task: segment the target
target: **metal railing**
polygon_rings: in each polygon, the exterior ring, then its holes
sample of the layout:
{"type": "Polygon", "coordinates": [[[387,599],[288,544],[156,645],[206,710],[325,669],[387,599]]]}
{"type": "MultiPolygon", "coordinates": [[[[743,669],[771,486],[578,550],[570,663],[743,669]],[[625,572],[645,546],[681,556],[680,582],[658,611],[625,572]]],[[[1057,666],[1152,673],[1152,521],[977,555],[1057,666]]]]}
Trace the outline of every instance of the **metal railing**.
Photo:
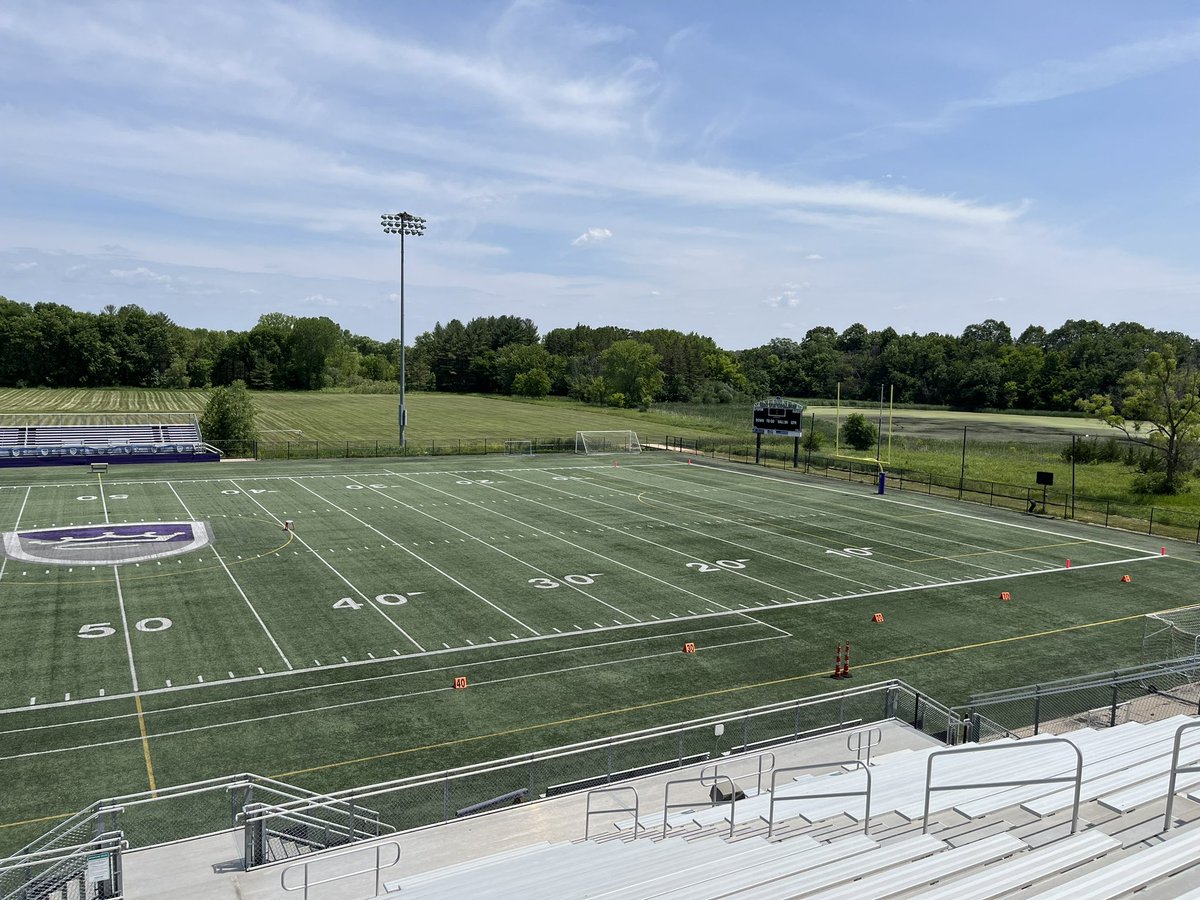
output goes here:
{"type": "MultiPolygon", "coordinates": [[[[962,474],[942,475],[904,467],[886,465],[888,490],[909,491],[1023,512],[1034,512],[1049,516],[1200,543],[1200,520],[1193,511],[1159,506],[1148,506],[1090,497],[1060,489],[1044,493],[1040,487],[969,478],[962,474]]],[[[878,485],[879,464],[806,451],[795,456],[791,439],[780,439],[781,443],[763,443],[760,465],[770,468],[781,468],[856,483],[878,485]]],[[[755,463],[755,446],[752,442],[731,440],[728,436],[682,437],[666,435],[663,446],[671,450],[692,452],[699,456],[746,464],[755,463]]]]}
{"type": "Polygon", "coordinates": [[[590,821],[593,816],[618,813],[633,813],[633,839],[637,838],[640,825],[639,815],[640,799],[637,790],[632,786],[624,785],[589,790],[586,797],[585,824],[585,830],[584,839],[588,841],[590,832],[590,821]],[[632,792],[635,804],[631,807],[611,807],[593,811],[591,807],[593,795],[621,793],[624,792],[632,792]]]}
{"type": "MultiPolygon", "coordinates": [[[[666,838],[669,828],[669,814],[672,809],[690,809],[694,804],[690,802],[673,804],[669,803],[670,791],[673,786],[698,783],[708,784],[705,778],[690,778],[670,781],[666,783],[664,790],[664,812],[662,837],[666,838]]],[[[715,782],[720,781],[728,782],[730,790],[729,796],[730,812],[729,818],[730,826],[730,836],[732,837],[735,828],[737,787],[729,776],[714,776],[712,790],[709,800],[710,809],[723,801],[716,799],[717,793],[715,782]]]]}
{"type": "Polygon", "coordinates": [[[123,872],[121,854],[127,846],[120,832],[103,832],[91,840],[77,844],[36,851],[7,859],[0,866],[0,884],[4,885],[0,895],[0,900],[47,900],[51,898],[70,897],[81,900],[119,900],[123,895],[123,872]]]}
{"type": "MultiPolygon", "coordinates": [[[[101,832],[122,830],[131,848],[139,849],[246,827],[246,807],[253,804],[252,819],[269,819],[272,814],[303,815],[345,828],[353,803],[355,840],[379,828],[380,835],[451,820],[458,809],[526,787],[533,802],[551,794],[551,786],[568,784],[579,791],[658,771],[677,770],[731,750],[735,755],[761,744],[792,741],[854,724],[900,720],[944,741],[960,721],[950,711],[899,680],[886,680],[813,696],[699,718],[431,773],[426,773],[336,792],[319,793],[247,773],[98,801],[24,848],[25,853],[83,843],[101,832]],[[726,724],[726,740],[735,735],[732,749],[714,743],[713,728],[718,723],[726,724]]],[[[6,885],[0,877],[0,898],[6,885]]]]}
{"type": "Polygon", "coordinates": [[[307,900],[309,888],[367,874],[374,874],[374,896],[379,895],[381,886],[380,879],[381,871],[398,864],[401,857],[401,849],[397,841],[386,841],[370,847],[357,847],[323,855],[318,859],[305,861],[285,868],[281,874],[280,885],[285,892],[303,891],[303,899],[307,900]],[[315,864],[323,864],[330,860],[353,854],[365,854],[373,851],[375,857],[373,866],[316,880],[310,880],[309,867],[315,864]],[[301,869],[304,878],[300,884],[288,885],[288,873],[301,869]],[[395,848],[395,858],[389,862],[383,862],[382,851],[386,848],[395,848]]]}
{"type": "MultiPolygon", "coordinates": [[[[772,751],[766,751],[756,757],[756,771],[735,776],[731,776],[735,784],[751,777],[756,777],[756,792],[761,793],[764,770],[764,763],[768,757],[771,761],[765,766],[765,770],[769,772],[774,768],[776,760],[775,755],[772,751]]],[[[711,769],[713,778],[720,774],[721,765],[732,765],[733,761],[728,758],[722,761],[702,768],[699,776],[703,780],[711,769]]],[[[745,760],[736,760],[741,763],[745,760]]]]}
{"type": "Polygon", "coordinates": [[[869,834],[872,784],[872,774],[868,765],[859,760],[848,760],[775,769],[772,774],[771,793],[768,821],[768,838],[773,837],[774,818],[775,803],[799,800],[862,796],[866,799],[863,818],[863,835],[869,834]],[[785,796],[778,796],[776,783],[779,775],[826,768],[832,766],[850,766],[866,774],[866,789],[858,791],[840,791],[815,794],[807,791],[802,794],[789,794],[785,796]]]}
{"type": "Polygon", "coordinates": [[[1044,732],[1061,733],[1084,727],[1113,727],[1123,719],[1136,718],[1136,706],[1142,701],[1160,703],[1170,700],[1180,706],[1180,712],[1200,713],[1199,701],[1176,698],[1170,692],[1181,683],[1195,681],[1200,674],[1200,657],[1192,656],[996,691],[974,694],[968,703],[951,710],[967,722],[965,740],[981,742],[999,736],[1017,736],[1022,732],[1038,735],[1044,732]]]}
{"type": "Polygon", "coordinates": [[[1082,752],[1074,743],[1062,738],[1047,738],[1039,740],[1029,740],[1014,744],[966,747],[931,752],[927,760],[927,765],[922,834],[928,833],[931,799],[932,793],[940,791],[982,789],[1001,787],[1019,787],[1046,784],[1072,782],[1075,786],[1072,809],[1072,824],[1070,833],[1074,834],[1078,828],[1083,762],[1082,752]],[[950,755],[995,753],[1000,752],[1017,752],[1045,746],[1050,744],[1062,744],[1070,748],[1076,756],[1076,767],[1074,776],[1034,778],[1023,778],[1012,780],[977,782],[933,786],[933,766],[936,759],[950,755]]]}
{"type": "Polygon", "coordinates": [[[873,748],[882,742],[882,732],[880,728],[869,728],[853,732],[847,736],[847,750],[855,753],[855,758],[861,761],[864,748],[866,752],[866,765],[871,765],[871,756],[873,748]]]}
{"type": "Polygon", "coordinates": [[[1163,832],[1170,830],[1174,825],[1172,817],[1178,774],[1200,773],[1200,763],[1187,766],[1180,766],[1179,761],[1182,745],[1183,732],[1200,727],[1200,722],[1191,722],[1180,725],[1175,732],[1171,761],[1170,775],[1167,796],[1163,832]]]}

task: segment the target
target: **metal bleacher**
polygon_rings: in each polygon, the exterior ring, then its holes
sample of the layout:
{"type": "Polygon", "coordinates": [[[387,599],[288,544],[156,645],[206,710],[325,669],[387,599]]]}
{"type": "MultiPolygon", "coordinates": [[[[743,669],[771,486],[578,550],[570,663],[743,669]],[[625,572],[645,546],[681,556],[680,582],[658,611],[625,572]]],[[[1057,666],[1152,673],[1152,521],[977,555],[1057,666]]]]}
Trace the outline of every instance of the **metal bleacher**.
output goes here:
{"type": "MultiPolygon", "coordinates": [[[[1200,756],[1200,719],[1178,716],[1149,724],[1127,723],[1098,730],[1087,728],[1052,738],[1008,739],[953,748],[906,749],[875,756],[864,779],[862,763],[834,758],[819,772],[765,780],[761,771],[732,778],[744,791],[728,803],[729,792],[703,794],[690,810],[677,812],[668,787],[651,800],[648,786],[621,788],[641,792],[639,822],[617,817],[586,840],[548,843],[403,877],[385,884],[397,900],[458,896],[519,896],[525,899],[583,897],[628,900],[647,898],[730,898],[768,900],[808,896],[852,900],[887,897],[982,898],[1009,896],[1059,898],[1200,897],[1200,796],[1191,796],[1200,774],[1179,774],[1169,831],[1164,816],[1173,766],[1185,772],[1200,756]],[[863,822],[864,783],[870,787],[870,819],[863,822]]],[[[688,783],[717,785],[721,779],[710,766],[707,776],[672,781],[682,807],[688,783]]]]}
{"type": "Polygon", "coordinates": [[[38,424],[0,425],[0,465],[15,466],[162,461],[208,461],[220,459],[220,452],[203,441],[198,424],[193,420],[152,422],[133,424],[38,424]]]}

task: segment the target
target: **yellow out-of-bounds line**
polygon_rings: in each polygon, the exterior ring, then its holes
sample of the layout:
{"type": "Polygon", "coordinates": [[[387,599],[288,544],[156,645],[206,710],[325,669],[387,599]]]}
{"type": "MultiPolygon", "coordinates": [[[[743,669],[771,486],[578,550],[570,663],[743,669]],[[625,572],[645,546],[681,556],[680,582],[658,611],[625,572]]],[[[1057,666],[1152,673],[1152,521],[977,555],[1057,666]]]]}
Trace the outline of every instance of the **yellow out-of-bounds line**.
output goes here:
{"type": "MultiPolygon", "coordinates": [[[[280,779],[427,751],[436,750],[573,724],[585,721],[618,716],[654,708],[819,678],[829,677],[828,668],[818,672],[786,677],[698,693],[610,710],[591,713],[479,735],[429,744],[276,774],[270,777],[280,779]]],[[[1072,631],[1104,626],[1144,618],[1145,612],[1121,617],[1027,634],[918,653],[857,665],[857,669],[867,669],[1054,635],[1072,631]]]]}
{"type": "MultiPolygon", "coordinates": [[[[794,676],[662,700],[619,709],[593,713],[476,736],[452,740],[286,772],[270,776],[279,779],[425,751],[478,742],[520,733],[541,730],[577,722],[614,716],[656,707],[828,676],[828,668],[820,672],[794,676]]],[[[1119,623],[1140,618],[1150,613],[1141,613],[1039,632],[931,651],[856,665],[857,669],[866,669],[968,650],[1010,643],[1072,631],[1119,623]]],[[[76,814],[72,812],[0,824],[1,829],[62,820],[76,814]]],[[[1163,614],[1191,607],[1176,607],[1152,612],[1163,614]]]]}
{"type": "MultiPolygon", "coordinates": [[[[131,576],[126,577],[124,581],[137,581],[188,575],[212,569],[219,569],[219,565],[197,567],[184,571],[172,571],[149,575],[131,576]]],[[[226,566],[239,565],[252,562],[277,553],[287,548],[295,538],[294,532],[289,531],[287,540],[279,546],[267,550],[254,556],[236,560],[225,559],[226,566]]],[[[43,581],[18,581],[10,579],[5,583],[24,585],[44,586],[47,582],[43,581]]],[[[106,579],[70,582],[74,585],[105,584],[111,583],[106,579]]],[[[267,519],[249,516],[244,518],[252,519],[256,521],[269,522],[267,519]]],[[[274,522],[270,522],[271,528],[277,527],[274,522]]]]}
{"type": "Polygon", "coordinates": [[[148,737],[140,695],[135,695],[135,702],[144,758],[151,792],[152,796],[156,796],[156,781],[148,741],[148,737]]]}

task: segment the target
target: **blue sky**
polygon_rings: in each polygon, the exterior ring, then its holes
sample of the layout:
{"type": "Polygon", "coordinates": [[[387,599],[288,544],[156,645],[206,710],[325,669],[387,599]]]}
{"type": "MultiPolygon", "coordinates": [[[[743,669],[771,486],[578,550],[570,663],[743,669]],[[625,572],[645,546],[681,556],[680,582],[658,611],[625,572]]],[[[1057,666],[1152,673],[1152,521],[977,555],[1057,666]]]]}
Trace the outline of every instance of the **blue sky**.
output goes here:
{"type": "Polygon", "coordinates": [[[320,3],[6,2],[0,8],[0,294],[22,301],[55,300],[84,310],[134,302],[189,326],[247,328],[266,311],[329,316],[349,329],[384,339],[396,335],[399,241],[379,230],[379,213],[406,210],[428,218],[428,233],[406,242],[406,300],[410,335],[454,317],[512,314],[531,317],[543,330],[580,323],[697,330],[736,350],[824,325],[950,332],[987,318],[1052,327],[1069,318],[1125,319],[1200,336],[1200,115],[1200,9],[1191,3],[713,2],[320,3]]]}

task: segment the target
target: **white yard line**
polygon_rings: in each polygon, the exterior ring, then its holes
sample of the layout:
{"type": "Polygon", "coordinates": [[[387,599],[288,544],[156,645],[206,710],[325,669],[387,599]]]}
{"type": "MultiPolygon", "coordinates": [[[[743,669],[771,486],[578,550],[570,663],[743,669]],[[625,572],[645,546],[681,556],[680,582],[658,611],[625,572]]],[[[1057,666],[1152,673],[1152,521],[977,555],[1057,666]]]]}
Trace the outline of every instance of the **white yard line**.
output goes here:
{"type": "MultiPolygon", "coordinates": [[[[276,640],[219,553],[214,545],[210,545],[213,554],[250,610],[262,629],[288,669],[294,668],[276,640]]],[[[189,519],[194,521],[195,519],[189,508],[179,495],[172,483],[168,480],[167,484],[171,491],[189,519]]]]}
{"type": "MultiPolygon", "coordinates": [[[[675,521],[604,501],[600,499],[569,491],[562,491],[573,497],[666,525],[674,529],[685,531],[809,571],[873,589],[878,586],[839,575],[816,566],[750,546],[675,521]]],[[[727,524],[749,529],[824,551],[829,549],[827,545],[784,534],[717,514],[682,506],[672,507],[709,518],[715,518],[727,524]]],[[[879,566],[898,570],[913,578],[930,579],[928,574],[871,557],[863,558],[866,563],[874,562],[879,566]]],[[[636,497],[638,492],[621,490],[606,482],[596,481],[595,486],[603,490],[610,490],[625,496],[636,497]]],[[[509,478],[538,486],[538,482],[516,477],[506,472],[509,478]]],[[[564,490],[555,485],[554,490],[564,490]]]]}
{"type": "MultiPolygon", "coordinates": [[[[797,504],[764,494],[753,493],[755,500],[784,504],[791,512],[798,508],[817,513],[824,517],[846,520],[873,528],[912,534],[912,528],[874,519],[867,519],[836,510],[797,504]]],[[[999,549],[964,541],[930,535],[924,535],[935,542],[1017,559],[1029,564],[1045,566],[1044,562],[1035,558],[1021,555],[1021,551],[999,549]]],[[[936,551],[927,551],[890,541],[884,538],[876,538],[876,544],[930,557],[930,561],[947,558],[936,551]]],[[[974,562],[957,557],[951,557],[955,564],[997,574],[1002,574],[1002,567],[984,562],[974,562]]],[[[850,540],[861,539],[860,533],[813,522],[813,527],[838,535],[847,535],[850,540]]],[[[928,578],[928,574],[883,561],[877,557],[864,557],[862,561],[898,568],[916,577],[928,578]]],[[[685,485],[698,486],[697,482],[675,477],[669,474],[653,473],[658,477],[664,477],[685,485]]],[[[766,529],[759,529],[778,536],[819,547],[826,545],[806,541],[766,529]]],[[[735,495],[744,499],[746,494],[717,484],[717,490],[735,495]]],[[[673,489],[682,495],[695,497],[693,493],[680,489],[673,489]]],[[[724,471],[706,467],[701,467],[708,471],[724,471]]],[[[716,504],[724,502],[711,497],[716,504]]]]}
{"type": "Polygon", "coordinates": [[[1074,540],[1085,540],[1090,543],[1136,553],[1144,553],[1153,556],[1154,552],[1108,541],[1102,541],[1065,534],[1044,528],[990,518],[973,514],[923,505],[908,501],[885,496],[871,495],[824,486],[794,481],[773,476],[728,469],[701,464],[697,468],[702,471],[727,473],[736,476],[766,480],[779,484],[791,485],[798,488],[826,492],[859,499],[889,503],[929,512],[952,516],[999,525],[1005,527],[1074,540]]]}
{"type": "MultiPolygon", "coordinates": [[[[391,473],[386,471],[380,472],[350,473],[314,473],[290,475],[238,475],[240,481],[271,481],[297,479],[317,479],[340,478],[350,475],[363,478],[377,477],[391,473]]],[[[229,475],[210,478],[139,479],[110,482],[114,485],[161,485],[171,481],[177,484],[213,484],[228,481],[229,475]]],[[[55,483],[7,485],[3,489],[17,489],[36,486],[51,488],[69,487],[74,488],[91,488],[95,485],[90,482],[53,482],[55,483]]],[[[456,471],[483,474],[494,471],[494,465],[484,469],[463,470],[455,468],[414,471],[412,475],[431,475],[446,474],[456,471]]],[[[606,464],[566,464],[558,466],[542,466],[541,469],[568,470],[585,470],[610,468],[606,464]]],[[[668,462],[627,464],[631,467],[648,468],[672,467],[681,464],[673,460],[668,462]]]]}
{"type": "MultiPolygon", "coordinates": [[[[153,740],[246,725],[255,725],[263,722],[389,702],[394,702],[454,691],[450,685],[381,697],[348,701],[316,707],[251,717],[155,733],[146,737],[153,740]]],[[[620,665],[636,663],[659,658],[679,656],[678,649],[625,658],[605,660],[565,667],[547,672],[532,672],[473,682],[472,687],[477,690],[482,687],[522,681],[620,665]]],[[[87,750],[143,741],[142,736],[27,752],[0,757],[1,762],[87,750]]],[[[715,650],[725,646],[737,646],[758,641],[783,639],[781,634],[751,641],[733,642],[726,645],[712,645],[708,650],[715,650]]]]}
{"type": "MultiPolygon", "coordinates": [[[[506,551],[502,548],[448,522],[413,506],[397,498],[386,495],[383,491],[361,481],[355,476],[345,476],[351,481],[358,484],[389,501],[428,518],[498,553],[543,576],[557,580],[557,576],[506,551]]],[[[636,622],[641,619],[593,595],[579,586],[564,582],[564,586],[568,587],[580,594],[636,622]]]]}
{"type": "MultiPolygon", "coordinates": [[[[139,694],[139,686],[131,644],[129,627],[125,608],[119,573],[119,566],[113,565],[113,571],[119,603],[120,615],[123,627],[124,640],[127,651],[128,661],[131,678],[133,695],[139,694]]],[[[142,741],[143,737],[139,737],[135,740],[142,741]]]]}
{"type": "Polygon", "coordinates": [[[448,573],[391,537],[340,506],[304,485],[295,482],[298,486],[361,524],[423,564],[509,619],[534,635],[539,635],[539,632],[448,573]]]}
{"type": "MultiPolygon", "coordinates": [[[[351,582],[337,569],[325,559],[297,533],[293,531],[294,537],[318,560],[322,563],[387,621],[421,652],[426,652],[424,648],[370,598],[351,582]]],[[[243,495],[257,505],[282,527],[283,521],[268,509],[252,495],[246,491],[233,479],[228,479],[243,495]]]]}
{"type": "MultiPolygon", "coordinates": [[[[367,683],[424,676],[432,673],[458,671],[468,664],[473,669],[588,651],[600,651],[622,646],[671,639],[694,639],[698,635],[749,628],[760,624],[752,621],[744,621],[701,628],[601,642],[580,647],[566,647],[465,662],[453,662],[445,665],[292,688],[286,688],[248,695],[187,703],[145,711],[144,717],[195,710],[208,707],[257,701],[270,698],[350,687],[356,688],[367,683]]],[[[101,716],[71,721],[42,724],[0,731],[0,737],[17,734],[52,730],[79,725],[90,725],[137,717],[136,712],[109,716],[101,716]]],[[[124,698],[130,695],[115,695],[104,698],[87,698],[53,704],[45,704],[35,708],[71,707],[124,698]]],[[[250,679],[234,679],[202,685],[186,684],[172,688],[145,692],[169,694],[177,691],[216,684],[226,685],[250,679]]],[[[346,666],[324,666],[295,671],[312,673],[341,668],[346,666]]],[[[29,707],[17,707],[7,710],[0,710],[0,714],[28,712],[29,707]]],[[[283,676],[290,673],[267,673],[264,678],[283,676]]],[[[409,659],[422,658],[414,653],[409,659]]]]}
{"type": "Polygon", "coordinates": [[[105,486],[101,475],[97,472],[97,478],[98,486],[97,493],[102,503],[105,524],[108,524],[110,520],[106,502],[105,491],[105,486]]]}
{"type": "MultiPolygon", "coordinates": [[[[565,544],[614,565],[661,584],[673,590],[681,592],[702,602],[708,603],[718,607],[727,612],[732,612],[742,616],[746,615],[719,602],[708,598],[627,564],[608,556],[593,549],[571,541],[565,537],[549,530],[541,528],[530,523],[467,499],[461,496],[407,476],[392,472],[394,476],[403,478],[426,489],[431,490],[467,504],[474,508],[511,521],[528,529],[536,531],[565,544]]],[[[562,512],[557,508],[541,502],[522,497],[523,500],[558,512],[562,512]]],[[[624,536],[633,536],[616,529],[610,529],[624,536]]],[[[459,473],[450,472],[438,473],[453,476],[459,473]]],[[[511,496],[517,496],[508,492],[498,491],[502,493],[507,493],[511,496]]],[[[697,559],[687,554],[682,554],[692,559],[697,559]]],[[[776,627],[759,622],[770,628],[776,627]]],[[[648,539],[640,539],[652,543],[648,539]]],[[[495,486],[486,486],[492,488],[495,486]]]]}
{"type": "MultiPolygon", "coordinates": [[[[20,527],[20,523],[24,513],[30,494],[32,487],[28,485],[25,490],[25,494],[19,509],[13,531],[19,531],[20,527]]],[[[4,578],[3,577],[7,561],[7,555],[0,560],[0,579],[4,578]]]]}

